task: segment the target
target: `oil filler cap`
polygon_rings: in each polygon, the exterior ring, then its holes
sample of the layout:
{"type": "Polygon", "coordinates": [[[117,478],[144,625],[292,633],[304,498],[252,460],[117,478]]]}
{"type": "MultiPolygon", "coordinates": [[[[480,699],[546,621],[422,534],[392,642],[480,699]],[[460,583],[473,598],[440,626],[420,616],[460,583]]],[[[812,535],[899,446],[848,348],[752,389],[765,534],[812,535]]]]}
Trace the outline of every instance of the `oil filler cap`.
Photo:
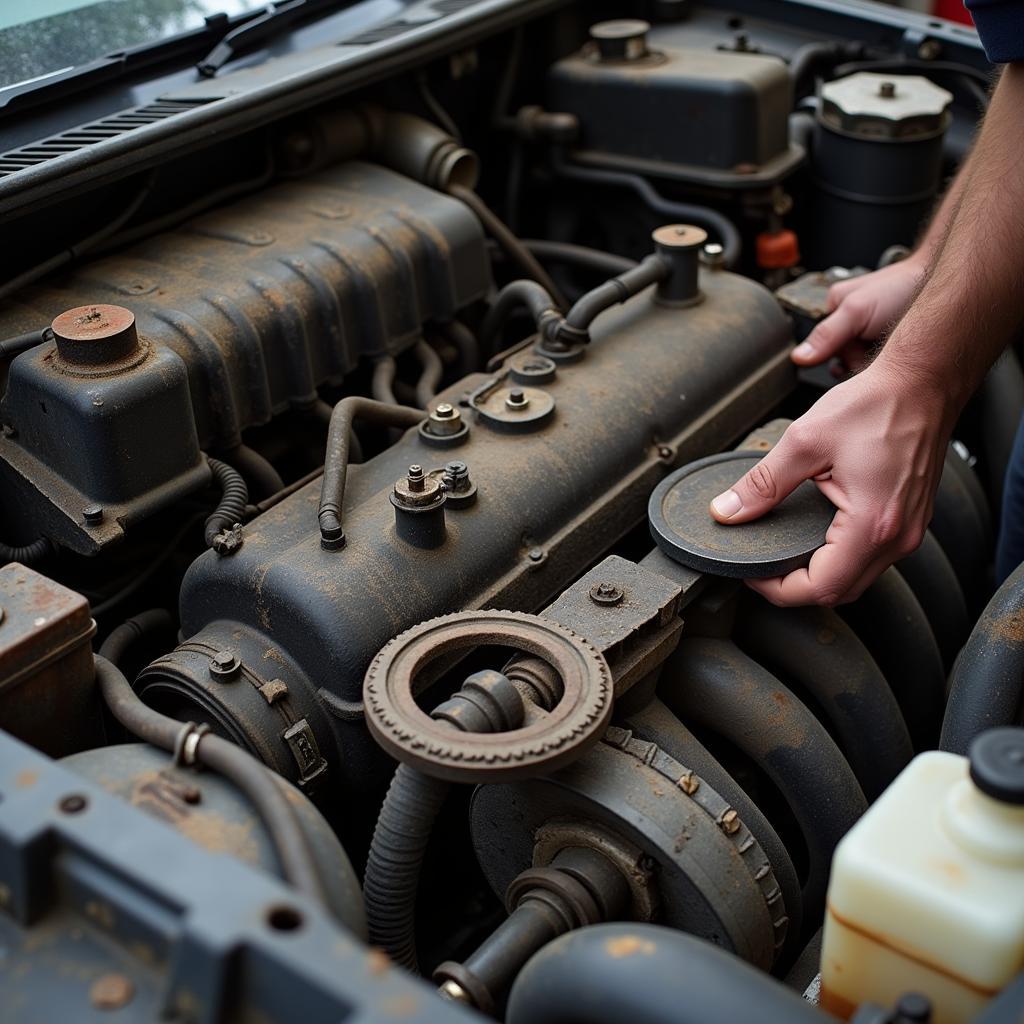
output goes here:
{"type": "Polygon", "coordinates": [[[836,509],[812,482],[805,482],[779,505],[759,519],[742,525],[722,525],[712,518],[708,508],[712,499],[727,489],[763,458],[764,452],[742,451],[729,452],[692,462],[670,475],[655,488],[649,501],[648,514],[652,536],[661,550],[675,561],[700,572],[734,578],[770,578],[807,566],[815,550],[823,544],[836,509]]]}
{"type": "Polygon", "coordinates": [[[1001,727],[985,731],[971,742],[968,751],[971,779],[982,792],[1001,802],[1016,805],[1024,805],[1024,728],[1012,727],[1001,727]]]}

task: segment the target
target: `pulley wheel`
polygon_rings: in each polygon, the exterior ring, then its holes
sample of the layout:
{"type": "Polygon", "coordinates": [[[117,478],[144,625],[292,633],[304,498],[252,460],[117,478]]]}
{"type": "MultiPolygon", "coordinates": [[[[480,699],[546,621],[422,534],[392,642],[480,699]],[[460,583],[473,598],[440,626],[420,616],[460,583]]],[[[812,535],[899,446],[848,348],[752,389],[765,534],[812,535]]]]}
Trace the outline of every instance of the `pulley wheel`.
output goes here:
{"type": "Polygon", "coordinates": [[[598,742],[610,719],[612,707],[612,679],[606,660],[589,642],[552,620],[515,611],[466,611],[429,620],[396,637],[383,648],[371,664],[364,681],[366,721],[372,735],[388,753],[434,777],[465,783],[480,783],[527,778],[553,771],[575,759],[598,742]],[[416,677],[426,665],[445,654],[470,650],[482,645],[502,645],[540,657],[554,668],[562,682],[562,696],[550,712],[531,715],[522,728],[497,734],[461,732],[423,712],[414,699],[416,677]]]}
{"type": "Polygon", "coordinates": [[[732,578],[771,578],[808,566],[813,552],[822,546],[836,509],[811,480],[803,483],[778,506],[757,520],[737,525],[720,525],[709,512],[710,501],[728,488],[764,457],[764,452],[734,451],[695,461],[672,473],[656,487],[650,498],[648,511],[651,533],[658,547],[675,561],[700,572],[732,578]]]}

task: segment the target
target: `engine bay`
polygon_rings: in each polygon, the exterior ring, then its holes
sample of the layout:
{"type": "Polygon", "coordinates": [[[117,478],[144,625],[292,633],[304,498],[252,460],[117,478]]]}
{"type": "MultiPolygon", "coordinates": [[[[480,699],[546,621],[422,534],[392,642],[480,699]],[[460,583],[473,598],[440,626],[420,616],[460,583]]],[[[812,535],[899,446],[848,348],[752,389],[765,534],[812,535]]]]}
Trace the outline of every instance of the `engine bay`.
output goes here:
{"type": "Polygon", "coordinates": [[[434,0],[409,4],[353,3],[335,17],[366,21],[341,37],[332,21],[302,23],[310,42],[249,57],[41,139],[43,113],[18,112],[0,162],[0,426],[0,986],[5,1018],[207,1021],[573,1021],[1018,1020],[1024,975],[954,1012],[939,1000],[915,1017],[909,981],[885,1006],[849,1005],[817,977],[835,847],[916,756],[937,748],[963,756],[983,728],[1021,724],[1020,584],[996,591],[991,570],[1004,473],[1024,400],[1024,376],[1014,350],[1003,355],[955,429],[926,539],[850,605],[779,609],[742,585],[741,576],[777,574],[821,540],[814,500],[733,548],[683,483],[755,462],[835,380],[827,370],[796,370],[789,353],[826,312],[830,285],[905,257],[968,147],[993,77],[972,31],[901,10],[828,0],[604,4],[434,0]]]}

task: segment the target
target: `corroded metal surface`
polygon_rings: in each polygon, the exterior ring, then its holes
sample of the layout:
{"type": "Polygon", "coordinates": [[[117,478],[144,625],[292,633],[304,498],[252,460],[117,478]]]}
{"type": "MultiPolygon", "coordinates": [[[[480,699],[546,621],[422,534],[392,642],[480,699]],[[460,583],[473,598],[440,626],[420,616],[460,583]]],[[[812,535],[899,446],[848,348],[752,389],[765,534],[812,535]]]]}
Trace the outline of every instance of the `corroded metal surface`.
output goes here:
{"type": "Polygon", "coordinates": [[[480,782],[527,777],[562,766],[597,742],[610,718],[612,707],[612,676],[602,655],[587,641],[552,620],[516,612],[476,611],[441,617],[419,624],[389,642],[372,662],[363,685],[368,727],[379,743],[396,758],[434,776],[460,782],[480,782]],[[533,714],[522,728],[502,733],[456,732],[447,723],[434,720],[419,708],[414,697],[419,670],[438,658],[485,644],[512,646],[547,661],[558,672],[562,693],[550,712],[533,714]]]}

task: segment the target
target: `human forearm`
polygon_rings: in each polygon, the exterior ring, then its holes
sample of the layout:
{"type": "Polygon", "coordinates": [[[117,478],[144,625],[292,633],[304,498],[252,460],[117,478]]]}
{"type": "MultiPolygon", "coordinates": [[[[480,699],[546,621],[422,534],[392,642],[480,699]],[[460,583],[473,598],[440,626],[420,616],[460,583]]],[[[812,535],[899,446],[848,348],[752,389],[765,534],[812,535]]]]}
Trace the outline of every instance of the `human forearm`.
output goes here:
{"type": "Polygon", "coordinates": [[[959,177],[957,194],[952,198],[944,241],[935,249],[919,295],[892,334],[877,361],[877,369],[941,393],[953,414],[959,411],[1020,323],[1024,297],[1021,268],[1024,264],[1024,164],[1019,157],[1019,141],[1024,131],[1024,65],[1009,65],[1002,76],[970,160],[959,177]]]}

